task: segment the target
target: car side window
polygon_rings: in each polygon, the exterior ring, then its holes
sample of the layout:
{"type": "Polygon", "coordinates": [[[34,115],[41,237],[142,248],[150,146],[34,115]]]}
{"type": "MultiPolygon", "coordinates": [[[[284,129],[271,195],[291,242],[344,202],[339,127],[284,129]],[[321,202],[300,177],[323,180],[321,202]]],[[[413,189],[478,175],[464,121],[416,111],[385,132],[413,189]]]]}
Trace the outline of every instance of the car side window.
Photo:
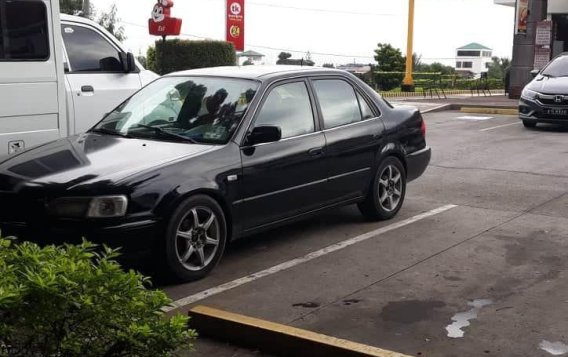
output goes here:
{"type": "Polygon", "coordinates": [[[357,97],[358,99],[362,117],[362,120],[365,120],[370,119],[375,117],[375,114],[374,114],[366,100],[358,93],[357,92],[357,97]]]}
{"type": "Polygon", "coordinates": [[[280,127],[282,134],[282,138],[286,138],[311,133],[315,130],[314,118],[307,88],[304,82],[294,82],[280,85],[272,89],[259,112],[255,122],[255,127],[266,125],[276,126],[280,127]]]}
{"type": "Polygon", "coordinates": [[[354,88],[348,83],[342,80],[314,80],[314,88],[319,101],[322,112],[325,129],[328,129],[360,121],[362,118],[358,100],[354,88]]]}
{"type": "Polygon", "coordinates": [[[63,38],[69,59],[72,72],[122,72],[123,70],[119,55],[119,51],[100,34],[93,30],[80,26],[62,24],[62,30],[63,38]]]}
{"type": "Polygon", "coordinates": [[[14,1],[0,0],[0,43],[0,61],[14,61],[18,60],[33,61],[46,61],[50,58],[47,9],[44,3],[40,1],[14,1]]]}

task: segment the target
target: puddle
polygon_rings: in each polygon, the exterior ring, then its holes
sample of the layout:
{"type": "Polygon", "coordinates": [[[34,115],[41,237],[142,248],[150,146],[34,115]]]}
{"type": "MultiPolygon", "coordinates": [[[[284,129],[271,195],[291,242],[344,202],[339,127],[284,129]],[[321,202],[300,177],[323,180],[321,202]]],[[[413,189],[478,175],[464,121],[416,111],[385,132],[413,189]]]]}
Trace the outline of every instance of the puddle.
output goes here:
{"type": "Polygon", "coordinates": [[[544,340],[538,345],[540,349],[545,351],[552,355],[557,356],[563,355],[567,353],[568,353],[568,345],[565,344],[561,342],[552,342],[544,340]]]}
{"type": "Polygon", "coordinates": [[[465,332],[462,329],[470,325],[470,320],[476,319],[480,311],[484,306],[491,305],[493,301],[486,299],[478,299],[467,303],[473,308],[467,311],[455,314],[452,318],[453,323],[446,327],[448,337],[453,338],[462,338],[465,332]]]}

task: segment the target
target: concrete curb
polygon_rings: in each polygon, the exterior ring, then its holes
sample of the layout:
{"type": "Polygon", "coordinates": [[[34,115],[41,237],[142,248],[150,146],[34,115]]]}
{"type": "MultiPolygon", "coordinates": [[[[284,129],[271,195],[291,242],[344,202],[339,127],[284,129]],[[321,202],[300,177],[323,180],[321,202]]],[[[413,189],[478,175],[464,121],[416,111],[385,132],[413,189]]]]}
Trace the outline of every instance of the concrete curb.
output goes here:
{"type": "Polygon", "coordinates": [[[317,333],[267,321],[203,306],[196,306],[189,311],[191,328],[196,329],[200,335],[217,340],[228,342],[239,346],[257,349],[263,352],[280,356],[333,357],[411,357],[406,355],[317,333]]]}

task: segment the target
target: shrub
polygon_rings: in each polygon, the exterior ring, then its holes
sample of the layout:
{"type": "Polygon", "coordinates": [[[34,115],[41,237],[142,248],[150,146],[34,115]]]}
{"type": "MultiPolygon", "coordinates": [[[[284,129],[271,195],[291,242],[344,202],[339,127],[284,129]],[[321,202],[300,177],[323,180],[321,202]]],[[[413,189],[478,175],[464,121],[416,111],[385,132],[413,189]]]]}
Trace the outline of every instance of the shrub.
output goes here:
{"type": "Polygon", "coordinates": [[[172,72],[198,68],[222,66],[231,66],[236,64],[236,55],[234,47],[232,43],[221,41],[195,41],[175,39],[165,41],[159,40],[155,42],[155,46],[148,49],[147,56],[148,68],[153,71],[162,75],[172,72]]]}
{"type": "Polygon", "coordinates": [[[380,90],[384,91],[388,91],[400,87],[402,83],[404,76],[404,72],[375,72],[375,82],[380,90]]]}
{"type": "Polygon", "coordinates": [[[166,319],[160,309],[171,302],[163,292],[147,289],[148,279],[133,271],[124,272],[114,260],[118,253],[106,247],[102,253],[97,253],[93,244],[84,241],[81,245],[49,246],[41,248],[35,244],[26,242],[18,244],[12,239],[0,238],[0,356],[169,356],[178,348],[191,347],[191,342],[195,337],[195,332],[187,329],[187,317],[179,315],[166,319]]]}

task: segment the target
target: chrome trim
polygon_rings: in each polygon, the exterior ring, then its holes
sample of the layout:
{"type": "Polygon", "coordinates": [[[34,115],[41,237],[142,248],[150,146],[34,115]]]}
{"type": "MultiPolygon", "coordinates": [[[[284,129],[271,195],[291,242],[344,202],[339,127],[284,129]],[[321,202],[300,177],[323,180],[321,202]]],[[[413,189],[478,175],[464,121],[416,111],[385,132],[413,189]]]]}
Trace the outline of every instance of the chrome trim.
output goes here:
{"type": "Polygon", "coordinates": [[[371,167],[366,167],[368,168],[365,168],[357,170],[342,174],[334,176],[328,178],[328,180],[333,180],[356,174],[364,172],[371,171],[371,167]]]}
{"type": "Polygon", "coordinates": [[[329,180],[327,179],[323,179],[325,180],[320,180],[296,186],[291,187],[284,189],[260,195],[250,197],[237,201],[234,202],[233,205],[251,201],[262,198],[282,193],[290,191],[297,189],[303,188],[316,185],[319,184],[325,183],[329,180]]]}
{"type": "Polygon", "coordinates": [[[381,119],[381,117],[374,117],[376,118],[372,118],[364,120],[363,120],[356,122],[338,126],[336,127],[331,128],[322,130],[322,132],[326,132],[333,131],[339,129],[345,128],[357,125],[364,123],[368,123],[368,122],[381,119]]]}

